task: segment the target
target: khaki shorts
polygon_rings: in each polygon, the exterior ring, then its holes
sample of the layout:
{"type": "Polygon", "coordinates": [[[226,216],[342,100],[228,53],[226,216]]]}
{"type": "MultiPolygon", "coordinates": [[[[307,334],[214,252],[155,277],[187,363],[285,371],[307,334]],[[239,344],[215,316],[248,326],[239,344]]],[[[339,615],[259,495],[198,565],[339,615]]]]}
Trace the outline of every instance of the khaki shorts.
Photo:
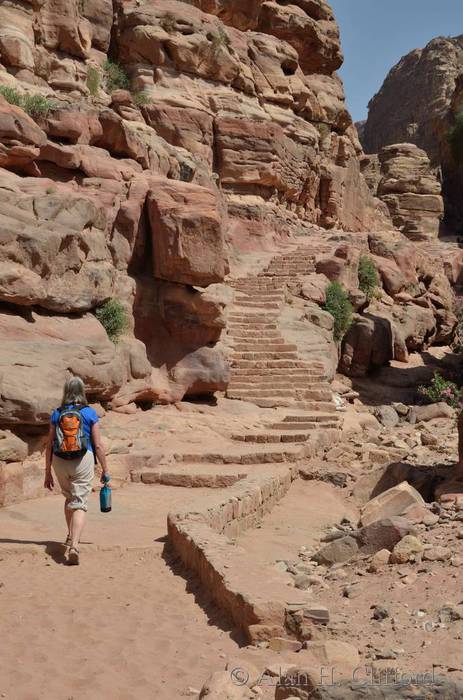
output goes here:
{"type": "Polygon", "coordinates": [[[54,455],[52,464],[63,494],[68,501],[67,508],[73,510],[78,509],[87,510],[87,499],[92,487],[92,481],[94,477],[94,456],[92,451],[88,450],[82,458],[66,460],[54,455]]]}

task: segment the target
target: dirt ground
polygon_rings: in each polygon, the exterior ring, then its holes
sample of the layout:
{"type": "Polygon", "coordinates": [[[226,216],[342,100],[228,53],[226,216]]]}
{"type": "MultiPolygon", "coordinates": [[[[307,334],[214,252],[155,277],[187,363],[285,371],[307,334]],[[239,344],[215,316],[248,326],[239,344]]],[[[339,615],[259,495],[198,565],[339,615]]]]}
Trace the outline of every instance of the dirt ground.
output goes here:
{"type": "Polygon", "coordinates": [[[189,688],[199,688],[212,670],[224,667],[224,659],[239,649],[226,624],[214,610],[202,608],[208,602],[196,597],[196,588],[171,563],[164,551],[167,511],[187,501],[192,491],[179,488],[133,485],[116,492],[113,513],[99,514],[95,494],[91,497],[91,510],[81,549],[82,561],[79,567],[64,566],[63,548],[58,545],[66,534],[61,521],[62,498],[58,496],[24,503],[0,511],[0,594],[2,651],[0,655],[0,697],[12,700],[168,700],[187,694],[189,688]]]}

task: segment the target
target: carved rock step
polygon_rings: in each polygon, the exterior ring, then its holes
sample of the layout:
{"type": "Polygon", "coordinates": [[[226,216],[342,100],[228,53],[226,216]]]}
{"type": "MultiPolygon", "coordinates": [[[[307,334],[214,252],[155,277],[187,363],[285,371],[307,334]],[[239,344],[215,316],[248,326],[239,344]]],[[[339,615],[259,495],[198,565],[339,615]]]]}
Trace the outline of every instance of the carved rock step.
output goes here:
{"type": "Polygon", "coordinates": [[[228,388],[226,393],[229,398],[238,399],[242,398],[248,400],[256,398],[261,398],[282,397],[295,399],[295,395],[292,387],[281,389],[277,388],[261,389],[258,387],[254,387],[247,389],[232,389],[228,388]]]}
{"type": "Polygon", "coordinates": [[[250,325],[257,325],[262,324],[275,323],[276,318],[278,314],[257,314],[259,315],[251,314],[239,313],[238,311],[230,312],[229,320],[233,322],[244,323],[250,325]]]}
{"type": "Polygon", "coordinates": [[[281,462],[292,462],[297,460],[303,456],[304,452],[302,446],[281,445],[269,448],[265,446],[256,445],[251,448],[244,446],[237,445],[235,446],[228,446],[219,451],[212,451],[208,452],[200,451],[193,451],[186,453],[176,453],[172,456],[175,462],[205,463],[224,464],[259,464],[281,462]]]}
{"type": "Polygon", "coordinates": [[[265,383],[271,383],[275,379],[306,379],[316,383],[327,383],[326,376],[321,374],[318,371],[294,369],[289,368],[260,370],[256,371],[252,369],[243,369],[235,368],[233,372],[233,378],[242,381],[251,380],[262,381],[265,383]]]}
{"type": "Polygon", "coordinates": [[[241,359],[238,366],[242,369],[266,369],[302,368],[309,370],[313,370],[315,368],[307,361],[298,359],[292,360],[285,359],[275,360],[259,360],[241,359]]]}
{"type": "Polygon", "coordinates": [[[141,482],[145,484],[158,484],[172,486],[194,488],[226,488],[247,477],[248,471],[244,471],[243,465],[219,465],[206,463],[200,464],[182,462],[151,469],[135,470],[131,472],[131,480],[135,482],[141,482]]]}
{"type": "Polygon", "coordinates": [[[267,351],[269,352],[260,351],[248,352],[241,351],[233,353],[232,360],[248,360],[252,361],[265,360],[274,360],[285,359],[290,360],[292,359],[296,361],[298,358],[296,352],[293,351],[283,352],[284,351],[276,352],[267,351]]]}
{"type": "Polygon", "coordinates": [[[233,321],[228,324],[227,323],[230,333],[237,331],[247,331],[245,332],[254,331],[257,333],[268,331],[276,331],[280,333],[278,326],[275,322],[258,324],[254,324],[246,322],[239,322],[233,321]]]}
{"type": "Polygon", "coordinates": [[[276,330],[252,330],[248,328],[234,328],[232,332],[229,333],[230,336],[238,339],[245,338],[251,339],[252,338],[261,339],[266,341],[268,339],[275,339],[284,341],[280,333],[276,330]]]}
{"type": "Polygon", "coordinates": [[[323,420],[308,420],[302,423],[296,423],[298,422],[276,423],[268,428],[270,429],[284,431],[296,431],[300,430],[304,433],[315,428],[335,428],[339,426],[339,421],[337,415],[330,415],[323,416],[323,420]]]}
{"type": "MultiPolygon", "coordinates": [[[[307,442],[313,433],[313,430],[304,431],[289,431],[279,433],[275,432],[252,432],[244,434],[237,434],[232,436],[232,439],[239,441],[255,443],[259,444],[266,443],[287,443],[296,442],[294,443],[307,442]]],[[[313,427],[317,427],[316,423],[313,427]]]]}
{"type": "Polygon", "coordinates": [[[290,377],[285,377],[279,376],[272,379],[268,376],[267,381],[250,377],[244,380],[235,378],[228,384],[228,390],[255,389],[267,389],[273,387],[280,389],[285,388],[292,390],[328,391],[331,397],[331,391],[327,382],[320,382],[316,383],[301,377],[297,377],[293,379],[290,377]]]}
{"type": "Polygon", "coordinates": [[[278,353],[297,352],[297,346],[292,344],[279,343],[278,341],[274,342],[256,343],[255,339],[249,339],[249,343],[241,339],[236,342],[233,348],[235,352],[276,352],[278,353]]]}
{"type": "Polygon", "coordinates": [[[319,401],[297,400],[294,404],[295,407],[299,409],[308,411],[325,412],[330,412],[334,414],[339,415],[336,409],[336,405],[331,401],[319,401]]]}
{"type": "Polygon", "coordinates": [[[296,262],[291,263],[290,262],[286,263],[276,264],[264,271],[264,274],[270,274],[277,275],[279,272],[284,271],[297,273],[301,272],[303,274],[308,270],[312,271],[315,267],[313,261],[305,262],[296,262]]]}
{"type": "Polygon", "coordinates": [[[265,309],[279,309],[281,305],[281,302],[274,302],[252,301],[241,301],[235,300],[234,306],[237,312],[242,308],[251,308],[256,309],[260,308],[265,309]]]}
{"type": "Polygon", "coordinates": [[[268,291],[263,290],[251,289],[247,290],[241,289],[237,289],[236,294],[234,300],[236,301],[241,299],[244,300],[249,301],[250,299],[254,299],[262,301],[278,301],[284,299],[284,295],[283,291],[267,290],[268,291]]]}
{"type": "MultiPolygon", "coordinates": [[[[282,424],[303,424],[308,421],[310,422],[314,421],[318,422],[322,422],[325,420],[332,420],[333,416],[332,412],[325,413],[319,412],[309,412],[299,415],[288,415],[283,419],[282,424]]],[[[269,427],[273,427],[280,426],[280,423],[276,423],[269,427]]]]}

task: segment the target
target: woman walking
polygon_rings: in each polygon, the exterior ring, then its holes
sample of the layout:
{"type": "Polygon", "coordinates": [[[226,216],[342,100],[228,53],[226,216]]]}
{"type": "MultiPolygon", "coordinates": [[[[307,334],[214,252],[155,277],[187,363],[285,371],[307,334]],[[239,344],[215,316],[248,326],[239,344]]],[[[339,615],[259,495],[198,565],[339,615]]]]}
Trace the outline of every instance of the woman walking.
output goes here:
{"type": "Polygon", "coordinates": [[[84,383],[80,377],[73,377],[65,382],[61,406],[52,412],[46,450],[46,469],[44,486],[50,490],[55,486],[51,469],[52,465],[65,499],[64,510],[68,533],[65,545],[69,547],[68,562],[73,565],[79,564],[79,551],[78,547],[85,520],[88,496],[91,490],[96,457],[102,468],[101,481],[106,484],[109,479],[106,458],[101,439],[98,414],[88,405],[85,393],[84,383]]]}

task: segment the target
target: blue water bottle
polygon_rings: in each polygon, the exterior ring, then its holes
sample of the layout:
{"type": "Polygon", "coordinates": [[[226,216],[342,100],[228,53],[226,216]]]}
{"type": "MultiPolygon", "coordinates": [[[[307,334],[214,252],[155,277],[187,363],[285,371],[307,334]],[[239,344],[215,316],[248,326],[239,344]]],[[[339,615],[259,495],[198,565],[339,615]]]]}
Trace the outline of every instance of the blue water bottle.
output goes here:
{"type": "Polygon", "coordinates": [[[100,508],[101,512],[105,513],[111,511],[112,507],[111,500],[112,502],[111,492],[111,488],[107,485],[110,480],[110,477],[107,473],[103,478],[104,484],[100,490],[100,508]]]}

